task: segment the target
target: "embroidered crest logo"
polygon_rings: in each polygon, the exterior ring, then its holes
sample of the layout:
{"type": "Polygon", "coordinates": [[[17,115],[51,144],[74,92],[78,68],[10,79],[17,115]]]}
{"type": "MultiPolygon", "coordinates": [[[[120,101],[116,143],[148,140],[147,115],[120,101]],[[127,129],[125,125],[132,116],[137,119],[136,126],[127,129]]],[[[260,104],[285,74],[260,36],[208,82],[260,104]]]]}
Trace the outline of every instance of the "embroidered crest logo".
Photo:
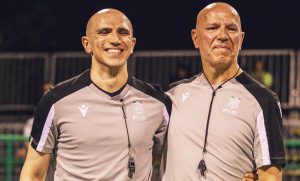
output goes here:
{"type": "Polygon", "coordinates": [[[235,109],[239,106],[240,100],[239,98],[232,96],[229,98],[228,106],[229,108],[234,109],[235,109]]]}
{"type": "Polygon", "coordinates": [[[227,104],[228,107],[223,109],[222,112],[225,113],[233,115],[236,115],[237,113],[236,109],[238,108],[241,100],[240,99],[240,98],[233,96],[232,95],[229,99],[228,103],[227,104]]]}
{"type": "Polygon", "coordinates": [[[143,114],[143,106],[140,102],[136,101],[138,102],[134,102],[133,105],[133,109],[134,113],[139,114],[143,114]]]}
{"type": "Polygon", "coordinates": [[[145,120],[146,118],[144,115],[144,110],[143,106],[139,101],[135,101],[132,105],[133,109],[133,114],[134,112],[133,116],[133,120],[145,120]]]}

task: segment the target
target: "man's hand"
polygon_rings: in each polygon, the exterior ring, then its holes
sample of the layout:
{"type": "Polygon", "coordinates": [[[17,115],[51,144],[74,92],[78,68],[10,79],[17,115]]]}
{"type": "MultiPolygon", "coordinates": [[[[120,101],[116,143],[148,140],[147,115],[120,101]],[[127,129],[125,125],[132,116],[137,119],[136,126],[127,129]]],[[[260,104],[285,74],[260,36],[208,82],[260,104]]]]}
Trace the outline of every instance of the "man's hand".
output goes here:
{"type": "Polygon", "coordinates": [[[258,180],[258,174],[255,172],[251,172],[253,173],[249,172],[245,174],[243,179],[241,180],[244,181],[254,181],[258,180]]]}
{"type": "Polygon", "coordinates": [[[282,179],[282,167],[279,165],[267,165],[269,166],[264,166],[257,169],[260,180],[261,181],[281,181],[282,179]]]}

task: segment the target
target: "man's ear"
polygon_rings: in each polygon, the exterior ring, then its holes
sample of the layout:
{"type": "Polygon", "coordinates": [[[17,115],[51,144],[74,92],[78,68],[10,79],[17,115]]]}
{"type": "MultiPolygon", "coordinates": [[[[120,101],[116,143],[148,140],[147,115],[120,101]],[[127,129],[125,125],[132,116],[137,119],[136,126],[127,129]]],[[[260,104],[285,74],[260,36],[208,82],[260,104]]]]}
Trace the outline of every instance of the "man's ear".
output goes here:
{"type": "Polygon", "coordinates": [[[89,43],[89,40],[87,36],[82,36],[81,40],[82,42],[82,44],[84,48],[86,53],[91,54],[92,51],[89,43]]]}
{"type": "Polygon", "coordinates": [[[131,55],[134,51],[134,49],[136,42],[136,38],[133,37],[131,41],[132,41],[131,49],[130,53],[131,55]]]}
{"type": "Polygon", "coordinates": [[[239,50],[243,49],[242,48],[243,40],[244,40],[245,34],[246,33],[242,32],[240,43],[240,47],[239,50]]]}
{"type": "Polygon", "coordinates": [[[196,29],[192,29],[191,33],[191,37],[193,41],[194,45],[194,47],[198,49],[199,47],[197,41],[198,43],[198,38],[200,37],[198,37],[196,29]]]}

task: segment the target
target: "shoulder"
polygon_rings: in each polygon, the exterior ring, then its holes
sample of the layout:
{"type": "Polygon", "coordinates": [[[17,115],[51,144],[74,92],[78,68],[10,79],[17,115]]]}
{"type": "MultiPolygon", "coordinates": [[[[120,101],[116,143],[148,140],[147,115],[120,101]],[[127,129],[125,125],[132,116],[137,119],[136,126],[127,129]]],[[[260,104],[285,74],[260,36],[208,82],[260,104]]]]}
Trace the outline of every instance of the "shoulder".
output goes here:
{"type": "Polygon", "coordinates": [[[183,79],[179,81],[174,82],[169,85],[169,90],[178,86],[181,85],[187,84],[192,82],[201,74],[196,74],[198,75],[195,75],[187,79],[183,79]]]}
{"type": "Polygon", "coordinates": [[[42,100],[54,103],[58,101],[64,97],[73,93],[91,84],[90,73],[90,71],[88,70],[74,77],[60,83],[59,83],[51,88],[51,90],[46,93],[43,97],[42,100]]]}
{"type": "Polygon", "coordinates": [[[134,77],[131,77],[131,80],[129,81],[129,85],[142,92],[162,102],[163,103],[165,103],[167,98],[165,93],[164,92],[164,91],[159,84],[155,84],[147,83],[134,77]]]}
{"type": "Polygon", "coordinates": [[[242,74],[237,77],[236,76],[236,80],[244,86],[250,94],[254,96],[257,101],[258,101],[260,105],[265,107],[266,106],[270,103],[279,103],[279,100],[277,94],[262,84],[257,81],[249,75],[247,73],[243,72],[242,74]]]}

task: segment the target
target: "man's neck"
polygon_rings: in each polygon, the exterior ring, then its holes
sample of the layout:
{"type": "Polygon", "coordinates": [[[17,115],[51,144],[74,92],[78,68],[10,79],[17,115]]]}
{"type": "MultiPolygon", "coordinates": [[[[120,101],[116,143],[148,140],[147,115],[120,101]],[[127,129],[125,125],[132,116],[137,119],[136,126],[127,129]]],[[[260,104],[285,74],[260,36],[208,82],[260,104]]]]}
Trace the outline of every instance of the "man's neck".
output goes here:
{"type": "Polygon", "coordinates": [[[102,89],[107,92],[112,93],[117,91],[125,85],[128,79],[128,74],[126,66],[119,68],[113,68],[113,69],[105,67],[93,67],[92,65],[90,77],[94,84],[95,84],[102,89]]]}
{"type": "Polygon", "coordinates": [[[235,64],[227,68],[219,68],[211,66],[207,66],[203,65],[203,71],[208,80],[211,85],[221,84],[231,78],[236,75],[239,75],[242,71],[241,69],[240,71],[238,64],[235,64]]]}

